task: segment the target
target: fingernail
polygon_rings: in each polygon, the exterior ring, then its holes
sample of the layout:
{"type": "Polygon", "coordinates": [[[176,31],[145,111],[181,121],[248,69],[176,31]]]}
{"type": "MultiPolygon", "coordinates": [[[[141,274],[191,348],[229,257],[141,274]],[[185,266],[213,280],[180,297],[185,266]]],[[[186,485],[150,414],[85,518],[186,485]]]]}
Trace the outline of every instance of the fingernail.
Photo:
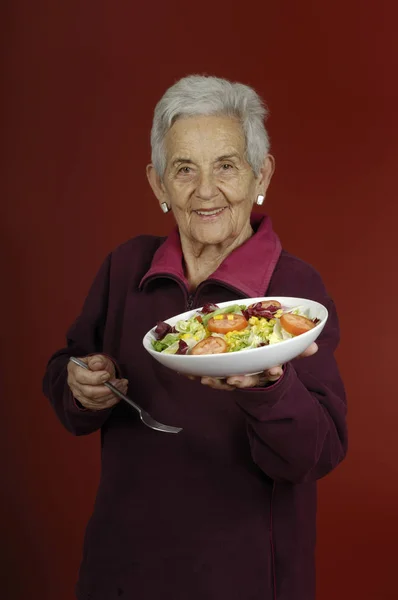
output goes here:
{"type": "Polygon", "coordinates": [[[101,382],[104,382],[108,380],[109,378],[109,374],[107,373],[103,375],[102,375],[100,379],[101,382]]]}

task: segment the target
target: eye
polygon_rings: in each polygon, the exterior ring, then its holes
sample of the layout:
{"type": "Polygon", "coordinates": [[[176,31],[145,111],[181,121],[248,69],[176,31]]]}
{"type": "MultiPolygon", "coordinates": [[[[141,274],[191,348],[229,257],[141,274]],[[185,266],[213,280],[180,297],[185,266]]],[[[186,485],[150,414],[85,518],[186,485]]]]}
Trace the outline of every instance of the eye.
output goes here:
{"type": "Polygon", "coordinates": [[[189,174],[191,172],[191,168],[187,166],[185,166],[181,167],[178,171],[178,173],[187,174],[189,174]]]}
{"type": "Polygon", "coordinates": [[[233,165],[227,163],[223,163],[221,168],[225,171],[230,170],[233,168],[233,165]]]}

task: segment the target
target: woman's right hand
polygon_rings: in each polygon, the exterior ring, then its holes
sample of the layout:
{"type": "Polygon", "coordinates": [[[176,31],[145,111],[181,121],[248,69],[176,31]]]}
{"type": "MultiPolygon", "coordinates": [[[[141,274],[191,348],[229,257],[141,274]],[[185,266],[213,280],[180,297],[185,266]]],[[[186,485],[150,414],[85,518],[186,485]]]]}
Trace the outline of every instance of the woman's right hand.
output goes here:
{"type": "Polygon", "coordinates": [[[127,392],[128,382],[126,379],[115,379],[115,367],[112,361],[106,356],[100,354],[79,359],[88,365],[89,371],[69,361],[68,366],[68,375],[67,382],[74,397],[84,408],[95,411],[106,409],[116,405],[120,399],[102,384],[107,381],[111,383],[124,394],[127,392]]]}

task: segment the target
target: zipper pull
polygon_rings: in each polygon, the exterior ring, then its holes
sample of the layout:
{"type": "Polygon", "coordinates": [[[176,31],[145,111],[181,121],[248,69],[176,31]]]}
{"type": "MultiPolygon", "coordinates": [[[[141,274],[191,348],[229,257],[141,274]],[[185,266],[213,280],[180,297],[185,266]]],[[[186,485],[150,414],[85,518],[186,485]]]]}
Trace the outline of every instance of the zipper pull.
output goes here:
{"type": "Polygon", "coordinates": [[[187,299],[186,310],[191,310],[193,305],[194,299],[194,294],[189,294],[187,299]]]}

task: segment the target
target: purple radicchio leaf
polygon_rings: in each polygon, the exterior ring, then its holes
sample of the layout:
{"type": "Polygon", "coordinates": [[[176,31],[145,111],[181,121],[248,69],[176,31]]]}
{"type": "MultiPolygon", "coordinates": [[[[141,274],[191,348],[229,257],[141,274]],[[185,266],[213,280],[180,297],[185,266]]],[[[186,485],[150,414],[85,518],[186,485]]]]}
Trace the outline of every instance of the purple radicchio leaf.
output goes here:
{"type": "Polygon", "coordinates": [[[187,354],[189,347],[187,343],[183,340],[179,340],[179,344],[178,349],[176,352],[176,354],[183,355],[187,354]]]}
{"type": "Polygon", "coordinates": [[[168,333],[175,333],[175,328],[166,323],[162,321],[158,321],[154,333],[156,339],[159,340],[163,339],[168,333]]]}
{"type": "Polygon", "coordinates": [[[247,320],[253,316],[261,318],[271,319],[275,316],[273,315],[281,308],[275,305],[270,305],[265,308],[260,301],[250,306],[242,312],[247,320]]]}
{"type": "Polygon", "coordinates": [[[206,303],[202,308],[201,313],[204,314],[208,314],[212,312],[213,312],[219,308],[216,304],[209,302],[210,303],[206,303]]]}

